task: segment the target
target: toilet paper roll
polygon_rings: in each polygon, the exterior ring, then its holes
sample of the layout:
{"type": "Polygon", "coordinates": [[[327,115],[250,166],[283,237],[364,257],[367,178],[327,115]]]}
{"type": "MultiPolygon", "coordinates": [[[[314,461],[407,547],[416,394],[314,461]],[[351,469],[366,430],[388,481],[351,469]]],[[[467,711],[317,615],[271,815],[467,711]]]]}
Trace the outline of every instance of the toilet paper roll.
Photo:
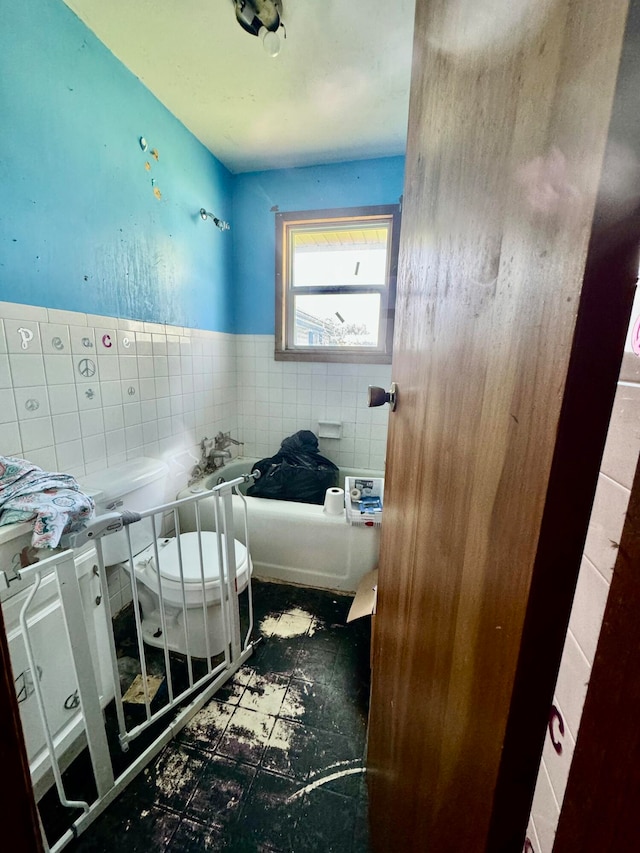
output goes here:
{"type": "Polygon", "coordinates": [[[341,515],[344,511],[344,489],[335,487],[326,490],[324,504],[324,512],[329,515],[341,515]]]}
{"type": "Polygon", "coordinates": [[[351,500],[355,502],[360,501],[360,500],[362,496],[361,490],[357,488],[352,488],[350,492],[350,496],[351,500]]]}

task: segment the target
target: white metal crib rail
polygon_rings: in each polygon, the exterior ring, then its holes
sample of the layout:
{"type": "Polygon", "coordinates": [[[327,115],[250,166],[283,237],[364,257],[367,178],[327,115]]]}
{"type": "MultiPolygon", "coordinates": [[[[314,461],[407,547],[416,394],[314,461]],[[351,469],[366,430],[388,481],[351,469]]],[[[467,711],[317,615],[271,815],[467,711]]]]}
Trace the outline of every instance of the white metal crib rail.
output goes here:
{"type": "Polygon", "coordinates": [[[244,523],[247,554],[248,627],[245,636],[241,637],[241,627],[232,502],[232,493],[241,495],[237,486],[253,478],[248,474],[209,490],[138,513],[111,513],[92,520],[81,532],[64,537],[67,550],[19,571],[21,578],[33,577],[33,587],[21,610],[20,620],[29,667],[36,673],[38,664],[29,632],[28,611],[45,576],[52,572],[56,573],[62,612],[70,646],[87,744],[98,795],[93,803],[68,799],[63,783],[60,756],[56,754],[55,740],[47,719],[46,702],[37,678],[33,682],[57,793],[63,806],[83,811],[61,838],[49,845],[43,830],[45,849],[57,853],[82,832],[203,706],[252,653],[253,610],[251,588],[250,542],[245,501],[244,523]],[[112,674],[115,690],[115,708],[121,749],[127,751],[132,740],[164,717],[167,722],[152,743],[115,779],[105,723],[98,693],[98,675],[91,655],[78,578],[73,558],[74,551],[90,542],[95,542],[102,597],[106,611],[112,674]],[[126,537],[135,630],[135,646],[139,660],[145,720],[133,724],[128,720],[122,693],[102,542],[103,537],[115,533],[126,537]],[[151,524],[162,643],[154,643],[163,659],[167,699],[154,708],[149,684],[147,658],[149,651],[144,642],[135,555],[132,550],[131,524],[151,524]],[[163,595],[162,558],[157,542],[167,517],[172,520],[175,531],[181,592],[185,655],[178,658],[186,660],[186,684],[176,684],[168,640],[166,604],[163,595]],[[180,507],[194,504],[206,658],[193,656],[187,613],[188,605],[185,584],[185,566],[180,538],[180,507]],[[208,632],[207,585],[200,508],[202,500],[213,500],[216,527],[215,538],[220,576],[220,614],[224,639],[222,659],[213,663],[208,632]],[[204,673],[195,675],[195,660],[204,673]]]}

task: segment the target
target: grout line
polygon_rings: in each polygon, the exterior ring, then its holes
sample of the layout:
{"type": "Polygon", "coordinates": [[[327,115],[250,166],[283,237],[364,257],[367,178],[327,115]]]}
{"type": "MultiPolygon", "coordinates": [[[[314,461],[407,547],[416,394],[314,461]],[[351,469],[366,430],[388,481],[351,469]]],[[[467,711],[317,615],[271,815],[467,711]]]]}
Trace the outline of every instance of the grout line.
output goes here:
{"type": "Polygon", "coordinates": [[[612,477],[606,474],[604,471],[600,470],[598,475],[600,476],[627,492],[629,496],[631,492],[631,489],[616,480],[612,477]]]}
{"type": "MultiPolygon", "coordinates": [[[[584,550],[582,557],[585,562],[589,564],[602,580],[606,583],[608,589],[610,589],[613,572],[613,567],[609,569],[601,569],[587,554],[584,550]]],[[[601,623],[598,630],[598,634],[601,629],[601,623]]],[[[618,550],[616,546],[616,552],[618,550]]],[[[610,539],[611,542],[614,541],[610,539]]]]}

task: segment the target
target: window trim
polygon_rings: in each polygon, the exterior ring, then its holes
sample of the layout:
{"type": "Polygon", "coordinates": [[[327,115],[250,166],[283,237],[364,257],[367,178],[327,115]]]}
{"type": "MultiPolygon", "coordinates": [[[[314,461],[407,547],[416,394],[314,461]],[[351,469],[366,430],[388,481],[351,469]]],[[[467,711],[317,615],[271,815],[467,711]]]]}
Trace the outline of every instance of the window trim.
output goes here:
{"type": "Polygon", "coordinates": [[[276,296],[275,360],[356,363],[391,363],[394,325],[401,208],[400,204],[359,207],[323,209],[319,210],[276,212],[275,288],[276,296]],[[359,349],[343,347],[310,347],[303,349],[287,347],[288,309],[287,299],[288,291],[288,270],[287,235],[290,228],[297,225],[332,224],[348,223],[354,220],[374,219],[382,217],[389,218],[391,223],[391,240],[389,262],[388,285],[384,291],[387,295],[387,304],[381,308],[386,323],[384,347],[376,349],[359,349]]]}

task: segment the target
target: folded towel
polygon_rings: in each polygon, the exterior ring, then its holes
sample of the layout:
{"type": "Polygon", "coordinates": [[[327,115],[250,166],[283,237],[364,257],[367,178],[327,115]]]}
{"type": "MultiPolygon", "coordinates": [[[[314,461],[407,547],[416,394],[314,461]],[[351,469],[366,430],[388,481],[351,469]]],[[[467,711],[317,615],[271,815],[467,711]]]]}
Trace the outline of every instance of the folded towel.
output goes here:
{"type": "Polygon", "coordinates": [[[94,511],[94,501],[82,493],[76,480],[70,475],[46,472],[37,466],[21,458],[0,456],[0,526],[35,519],[32,541],[32,545],[37,548],[56,548],[63,533],[79,530],[94,511]]]}

